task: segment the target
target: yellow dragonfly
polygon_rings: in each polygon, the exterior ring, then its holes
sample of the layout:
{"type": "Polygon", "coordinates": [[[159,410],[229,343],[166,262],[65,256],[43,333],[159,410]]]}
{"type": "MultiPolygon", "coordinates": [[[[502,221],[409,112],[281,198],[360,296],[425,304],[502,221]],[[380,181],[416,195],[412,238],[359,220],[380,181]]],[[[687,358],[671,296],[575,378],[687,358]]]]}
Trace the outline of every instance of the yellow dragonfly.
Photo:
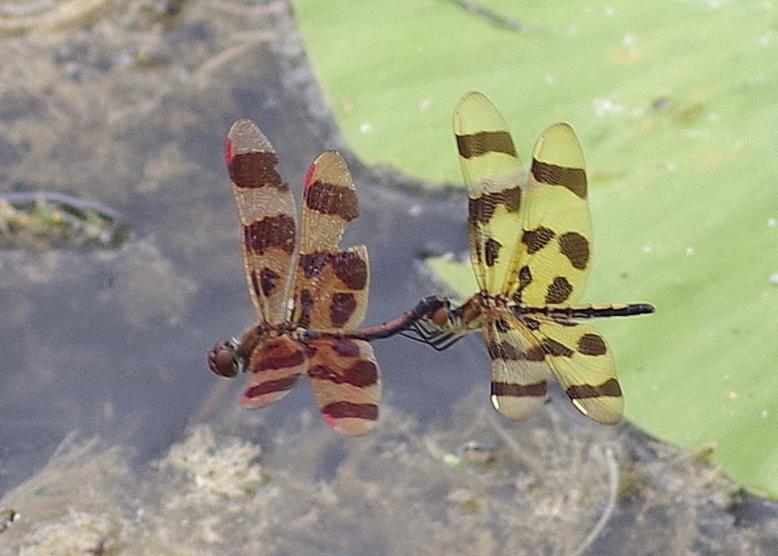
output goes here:
{"type": "Polygon", "coordinates": [[[490,101],[479,92],[470,92],[459,101],[454,113],[454,130],[461,168],[468,193],[469,252],[479,291],[459,306],[429,311],[413,322],[409,330],[437,349],[445,349],[470,331],[481,329],[492,362],[491,402],[507,419],[522,420],[532,417],[546,399],[548,374],[555,376],[578,411],[596,421],[608,424],[618,423],[623,413],[623,394],[615,373],[613,354],[602,336],[585,320],[597,317],[629,316],[655,312],[650,304],[576,305],[591,269],[592,230],[587,198],[587,180],[582,149],[570,125],[561,122],[546,129],[535,144],[529,171],[524,173],[506,122],[490,101]]]}

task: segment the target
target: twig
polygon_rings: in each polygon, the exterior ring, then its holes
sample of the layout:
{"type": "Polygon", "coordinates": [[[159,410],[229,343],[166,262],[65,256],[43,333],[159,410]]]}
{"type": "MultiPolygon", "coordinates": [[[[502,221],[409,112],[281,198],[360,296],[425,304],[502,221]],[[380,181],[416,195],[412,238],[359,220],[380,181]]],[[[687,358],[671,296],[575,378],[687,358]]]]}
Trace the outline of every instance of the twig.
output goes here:
{"type": "Polygon", "coordinates": [[[475,2],[468,0],[448,0],[469,12],[486,19],[490,23],[499,27],[520,32],[527,31],[526,26],[520,21],[506,16],[500,13],[475,2]]]}
{"type": "Polygon", "coordinates": [[[600,534],[606,525],[615,509],[617,501],[619,475],[617,462],[614,456],[612,448],[607,447],[605,452],[606,460],[609,476],[609,489],[608,502],[606,507],[600,518],[584,541],[576,550],[572,552],[572,556],[579,556],[587,550],[600,534]]]}
{"type": "Polygon", "coordinates": [[[230,63],[235,59],[262,42],[269,42],[275,36],[270,32],[256,32],[247,42],[228,48],[214,56],[205,62],[195,70],[192,76],[192,82],[198,87],[203,87],[213,79],[212,75],[220,68],[230,63]]]}
{"type": "Polygon", "coordinates": [[[493,411],[489,412],[487,418],[493,428],[511,450],[515,458],[519,461],[525,464],[536,477],[541,477],[545,475],[546,471],[546,467],[541,460],[530,455],[527,450],[523,450],[498,421],[493,411]]]}
{"type": "Polygon", "coordinates": [[[19,15],[7,17],[0,17],[0,36],[27,32],[34,30],[52,30],[79,23],[89,18],[98,10],[108,5],[113,0],[71,0],[67,2],[60,2],[52,6],[42,13],[29,15],[19,15]]]}

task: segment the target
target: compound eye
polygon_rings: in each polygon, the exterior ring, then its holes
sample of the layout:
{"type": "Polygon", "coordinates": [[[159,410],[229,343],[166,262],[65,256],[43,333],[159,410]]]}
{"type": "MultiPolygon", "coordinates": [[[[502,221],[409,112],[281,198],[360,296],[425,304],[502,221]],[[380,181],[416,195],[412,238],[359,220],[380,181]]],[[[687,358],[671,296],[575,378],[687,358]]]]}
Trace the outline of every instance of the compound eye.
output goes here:
{"type": "Polygon", "coordinates": [[[433,324],[441,328],[446,326],[449,322],[450,316],[450,308],[448,304],[437,309],[431,314],[430,319],[433,324]]]}
{"type": "Polygon", "coordinates": [[[215,344],[214,348],[208,353],[208,365],[211,371],[220,376],[225,377],[235,377],[238,373],[238,364],[230,346],[224,339],[215,344]]]}

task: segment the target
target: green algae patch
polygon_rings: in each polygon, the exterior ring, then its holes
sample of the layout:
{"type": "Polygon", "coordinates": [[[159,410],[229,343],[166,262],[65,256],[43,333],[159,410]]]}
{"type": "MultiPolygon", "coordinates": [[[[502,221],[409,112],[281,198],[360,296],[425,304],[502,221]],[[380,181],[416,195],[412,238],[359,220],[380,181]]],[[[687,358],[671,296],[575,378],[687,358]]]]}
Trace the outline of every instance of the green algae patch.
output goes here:
{"type": "MultiPolygon", "coordinates": [[[[653,316],[596,323],[613,347],[626,399],[626,417],[657,438],[691,448],[712,444],[714,461],[753,492],[778,498],[778,265],[778,160],[773,153],[778,140],[778,62],[778,13],[768,3],[662,1],[639,7],[627,2],[517,4],[506,0],[477,4],[521,25],[512,27],[456,2],[375,3],[339,2],[321,11],[313,0],[297,0],[294,5],[310,59],[344,134],[355,152],[367,163],[390,163],[405,172],[436,182],[461,183],[450,123],[454,103],[467,90],[482,90],[503,112],[525,161],[537,134],[554,121],[568,121],[576,130],[584,148],[591,185],[590,201],[594,226],[594,268],[584,300],[597,303],[652,302],[658,309],[653,316]]],[[[439,259],[429,265],[462,295],[474,290],[469,268],[439,259]]]]}

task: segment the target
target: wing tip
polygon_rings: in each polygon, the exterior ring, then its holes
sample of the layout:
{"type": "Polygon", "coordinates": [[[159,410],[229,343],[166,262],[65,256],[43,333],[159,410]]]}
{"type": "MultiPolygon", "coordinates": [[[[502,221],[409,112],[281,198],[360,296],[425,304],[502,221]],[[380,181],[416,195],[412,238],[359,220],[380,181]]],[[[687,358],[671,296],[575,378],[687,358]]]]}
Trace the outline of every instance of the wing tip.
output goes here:
{"type": "Polygon", "coordinates": [[[325,423],[339,433],[348,437],[357,437],[367,435],[375,428],[377,421],[358,418],[337,418],[329,414],[323,413],[322,417],[325,423]]]}
{"type": "Polygon", "coordinates": [[[307,171],[305,176],[304,183],[306,189],[310,187],[318,179],[322,179],[325,181],[335,182],[352,190],[356,189],[355,188],[346,160],[337,150],[328,150],[323,152],[312,162],[307,171]]]}
{"type": "Polygon", "coordinates": [[[250,388],[247,388],[239,399],[239,404],[248,409],[256,409],[263,408],[274,403],[288,394],[291,389],[278,392],[263,394],[265,395],[250,395],[250,388]]]}
{"type": "Polygon", "coordinates": [[[493,407],[497,411],[504,417],[513,421],[525,421],[535,416],[541,406],[545,404],[546,400],[546,396],[538,397],[506,398],[500,401],[502,397],[493,394],[490,399],[493,407]]]}
{"type": "Polygon", "coordinates": [[[498,109],[484,94],[477,91],[471,91],[462,96],[456,105],[453,114],[453,127],[455,135],[469,135],[484,132],[504,132],[510,135],[508,124],[498,109]]]}
{"type": "Polygon", "coordinates": [[[570,135],[577,140],[577,136],[571,123],[561,121],[550,125],[544,129],[540,136],[544,137],[551,134],[560,133],[564,133],[570,135]]]}
{"type": "Polygon", "coordinates": [[[610,425],[615,425],[621,422],[623,418],[623,397],[609,399],[614,403],[614,407],[603,407],[601,403],[596,403],[596,399],[588,400],[571,399],[573,406],[583,415],[588,418],[601,424],[610,425]]]}
{"type": "Polygon", "coordinates": [[[566,165],[585,168],[583,150],[579,139],[572,125],[566,122],[558,122],[547,127],[543,131],[538,137],[536,144],[533,150],[533,157],[543,160],[547,158],[558,159],[561,164],[566,165]],[[548,141],[552,142],[548,149],[544,149],[548,141]]]}
{"type": "Polygon", "coordinates": [[[235,121],[228,130],[225,146],[230,145],[232,155],[253,151],[272,152],[276,152],[270,142],[260,129],[255,122],[247,118],[242,118],[235,121]]]}
{"type": "Polygon", "coordinates": [[[471,90],[462,95],[457,103],[457,106],[467,102],[476,101],[492,104],[486,96],[486,95],[476,90],[471,90]]]}

